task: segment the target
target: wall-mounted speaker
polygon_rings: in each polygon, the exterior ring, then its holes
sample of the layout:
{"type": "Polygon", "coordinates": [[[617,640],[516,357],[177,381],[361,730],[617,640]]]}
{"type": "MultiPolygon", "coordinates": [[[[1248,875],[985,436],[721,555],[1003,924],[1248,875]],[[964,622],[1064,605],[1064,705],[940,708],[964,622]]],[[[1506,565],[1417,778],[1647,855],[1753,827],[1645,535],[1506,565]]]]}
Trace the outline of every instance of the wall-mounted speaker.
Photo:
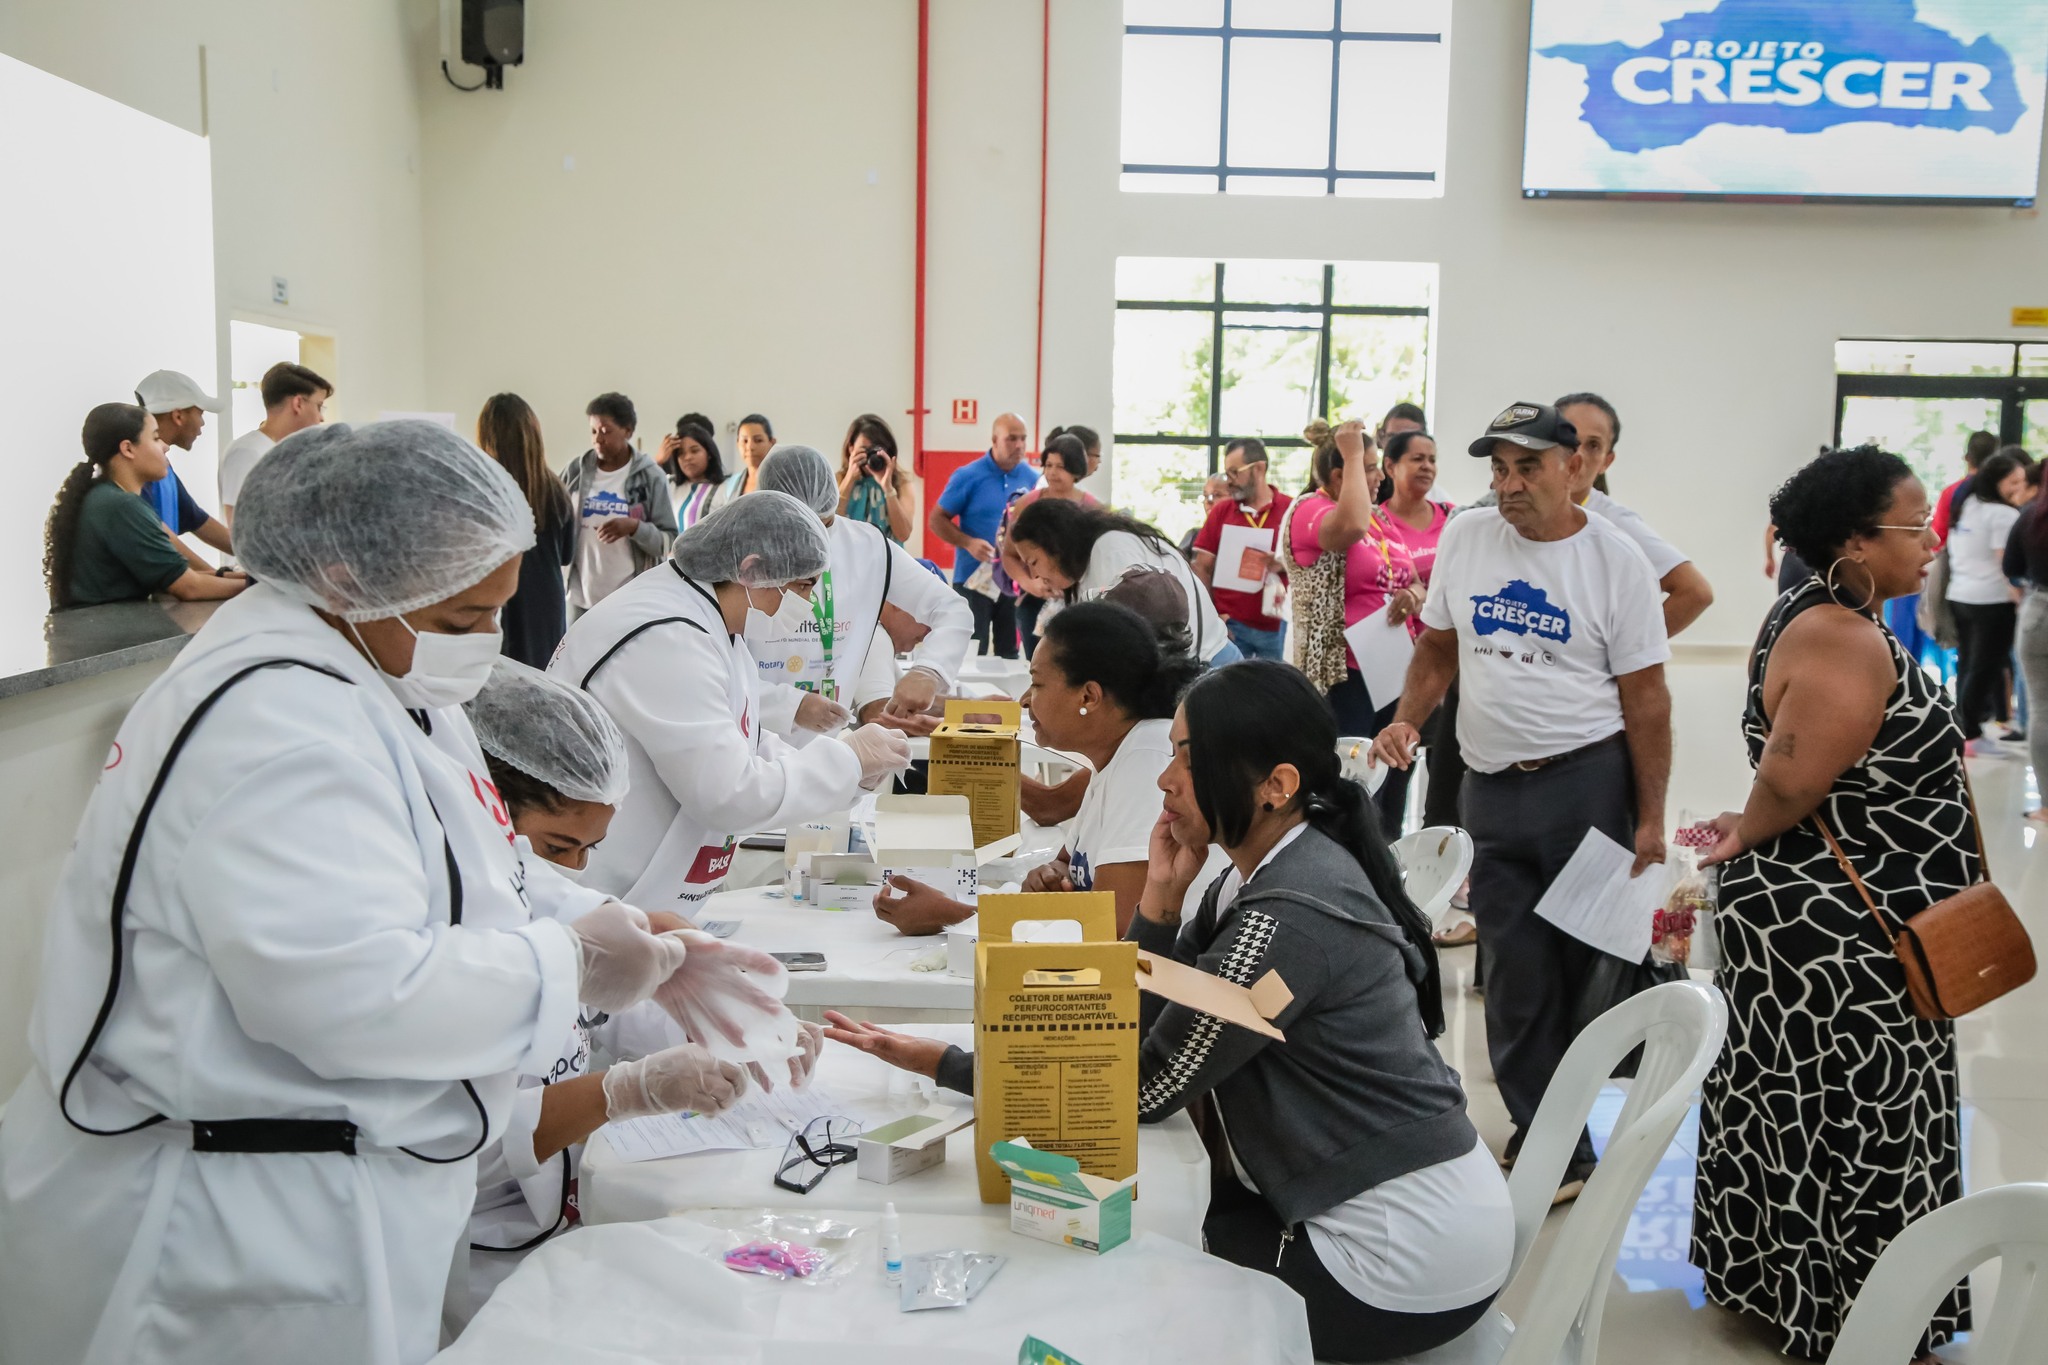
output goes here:
{"type": "Polygon", "coordinates": [[[524,0],[460,0],[460,58],[466,63],[484,68],[488,88],[502,88],[504,67],[522,65],[524,53],[524,0]]]}

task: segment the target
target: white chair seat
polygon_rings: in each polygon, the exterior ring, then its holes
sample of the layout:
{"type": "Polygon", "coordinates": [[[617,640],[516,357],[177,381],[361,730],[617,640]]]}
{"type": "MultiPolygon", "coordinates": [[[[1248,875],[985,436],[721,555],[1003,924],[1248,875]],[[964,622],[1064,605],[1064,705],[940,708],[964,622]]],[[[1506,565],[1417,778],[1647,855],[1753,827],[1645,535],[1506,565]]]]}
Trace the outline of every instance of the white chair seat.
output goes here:
{"type": "Polygon", "coordinates": [[[1431,826],[1398,839],[1390,847],[1404,874],[1404,888],[1434,929],[1440,929],[1450,910],[1451,903],[1470,871],[1475,847],[1467,831],[1451,826],[1431,826]]]}
{"type": "Polygon", "coordinates": [[[1388,770],[1384,764],[1368,765],[1367,759],[1373,740],[1364,737],[1339,736],[1336,750],[1340,759],[1344,776],[1363,785],[1369,795],[1375,794],[1385,782],[1388,770]]]}

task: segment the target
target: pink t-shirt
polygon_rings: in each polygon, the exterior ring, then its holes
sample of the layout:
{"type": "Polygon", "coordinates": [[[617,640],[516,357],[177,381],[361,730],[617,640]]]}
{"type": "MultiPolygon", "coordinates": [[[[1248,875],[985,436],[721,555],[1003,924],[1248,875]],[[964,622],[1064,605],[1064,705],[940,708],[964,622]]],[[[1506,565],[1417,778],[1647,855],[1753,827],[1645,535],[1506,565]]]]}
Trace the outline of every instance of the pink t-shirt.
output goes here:
{"type": "MultiPolygon", "coordinates": [[[[1347,548],[1345,563],[1345,625],[1351,626],[1376,611],[1384,611],[1391,595],[1417,581],[1417,573],[1406,542],[1387,534],[1376,519],[1365,538],[1347,548]]],[[[1319,491],[1304,495],[1291,523],[1290,547],[1297,563],[1308,567],[1322,552],[1318,537],[1320,523],[1335,507],[1335,501],[1319,491]]],[[[1356,660],[1347,646],[1347,666],[1356,667],[1356,660]]]]}
{"type": "MultiPolygon", "coordinates": [[[[1448,504],[1429,502],[1433,517],[1427,529],[1418,530],[1395,515],[1383,503],[1375,512],[1375,523],[1391,538],[1400,542],[1407,550],[1411,564],[1419,580],[1425,585],[1430,582],[1440,540],[1451,510],[1448,504]]],[[[1408,624],[1412,635],[1419,639],[1423,629],[1418,615],[1410,618],[1408,624]]]]}

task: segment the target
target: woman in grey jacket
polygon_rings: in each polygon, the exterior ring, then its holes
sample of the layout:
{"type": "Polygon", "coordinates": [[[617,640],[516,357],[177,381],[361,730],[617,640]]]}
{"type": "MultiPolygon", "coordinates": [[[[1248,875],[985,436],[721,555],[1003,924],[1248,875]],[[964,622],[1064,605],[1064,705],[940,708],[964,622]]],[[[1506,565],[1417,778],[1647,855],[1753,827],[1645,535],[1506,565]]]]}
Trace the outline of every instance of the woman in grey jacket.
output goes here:
{"type": "MultiPolygon", "coordinates": [[[[1442,1028],[1442,1001],[1428,925],[1401,889],[1400,875],[1363,790],[1340,774],[1332,713],[1303,675],[1283,664],[1250,660],[1213,672],[1190,688],[1173,723],[1174,760],[1159,779],[1165,806],[1152,838],[1147,881],[1129,937],[1144,947],[1243,985],[1277,969],[1294,999],[1275,1020],[1287,1040],[1275,1041],[1149,994],[1143,998],[1139,1118],[1156,1121],[1209,1094],[1227,1135],[1232,1179],[1220,1179],[1204,1227],[1210,1253],[1281,1278],[1304,1297],[1318,1359],[1372,1361],[1426,1350],[1458,1336],[1482,1316],[1505,1281],[1513,1246],[1513,1219],[1504,1178],[1467,1117],[1461,1082],[1429,1040],[1442,1028]],[[1180,906],[1213,838],[1233,863],[1183,925],[1180,906]]],[[[965,1092],[973,1084],[969,1053],[828,1014],[828,1035],[965,1092]]]]}

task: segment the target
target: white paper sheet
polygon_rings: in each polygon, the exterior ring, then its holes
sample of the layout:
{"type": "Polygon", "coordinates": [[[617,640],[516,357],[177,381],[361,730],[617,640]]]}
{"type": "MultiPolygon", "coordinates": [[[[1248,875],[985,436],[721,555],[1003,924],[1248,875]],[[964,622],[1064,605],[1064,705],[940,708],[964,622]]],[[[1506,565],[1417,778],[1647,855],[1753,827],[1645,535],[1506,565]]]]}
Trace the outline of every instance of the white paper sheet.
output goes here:
{"type": "Polygon", "coordinates": [[[1245,551],[1250,550],[1270,555],[1274,548],[1275,528],[1225,524],[1221,529],[1213,576],[1213,587],[1248,593],[1262,591],[1264,573],[1246,574],[1245,551]]]}
{"type": "Polygon", "coordinates": [[[1649,951],[1653,911],[1664,902],[1670,883],[1667,867],[1647,867],[1640,877],[1630,877],[1636,855],[1596,829],[1591,830],[1535,907],[1535,913],[1568,934],[1608,954],[1629,962],[1640,962],[1649,951]]]}
{"type": "Polygon", "coordinates": [[[612,1150],[622,1161],[635,1162],[715,1150],[781,1147],[793,1133],[820,1116],[846,1114],[841,1100],[832,1093],[814,1086],[800,1091],[782,1087],[770,1093],[754,1090],[731,1109],[715,1117],[670,1114],[610,1122],[603,1130],[612,1150]]]}
{"type": "Polygon", "coordinates": [[[1407,670],[1414,651],[1414,644],[1405,622],[1394,624],[1387,623],[1385,608],[1380,607],[1343,631],[1344,637],[1357,660],[1362,679],[1375,709],[1382,708],[1401,695],[1407,670]]]}

